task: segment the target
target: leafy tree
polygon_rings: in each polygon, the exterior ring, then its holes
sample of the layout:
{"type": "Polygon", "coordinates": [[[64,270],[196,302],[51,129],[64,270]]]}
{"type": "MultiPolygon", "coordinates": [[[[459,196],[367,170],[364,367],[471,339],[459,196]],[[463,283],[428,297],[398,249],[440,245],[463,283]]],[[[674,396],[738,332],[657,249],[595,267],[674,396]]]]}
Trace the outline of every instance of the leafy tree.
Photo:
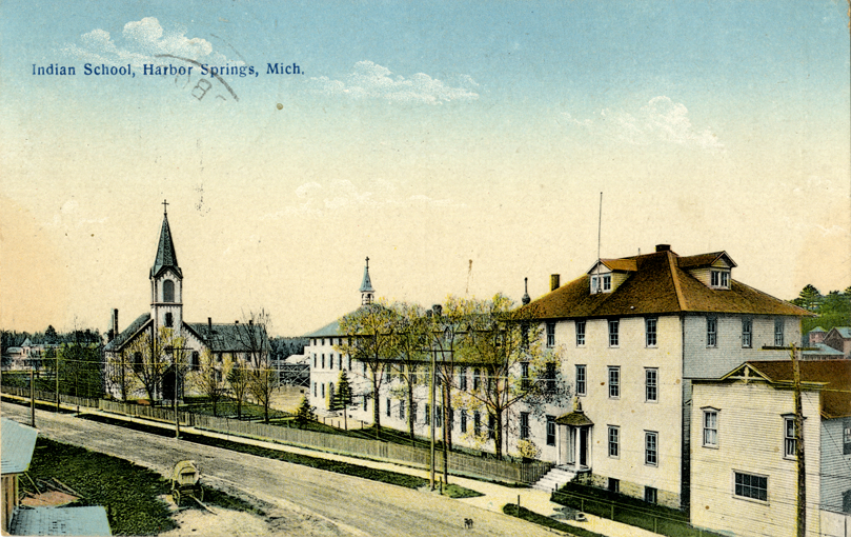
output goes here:
{"type": "Polygon", "coordinates": [[[801,291],[798,298],[792,302],[810,311],[816,311],[821,303],[822,297],[821,293],[811,284],[807,284],[801,291]]]}
{"type": "Polygon", "coordinates": [[[455,400],[464,408],[475,410],[484,409],[493,422],[495,456],[503,457],[503,446],[507,439],[505,425],[508,413],[521,402],[533,415],[543,415],[545,405],[559,403],[569,398],[570,390],[561,373],[560,356],[556,349],[546,348],[542,343],[543,328],[524,309],[516,310],[512,301],[500,293],[489,300],[480,301],[473,299],[450,299],[450,311],[457,310],[466,325],[454,351],[456,364],[467,366],[480,374],[483,381],[467,390],[457,390],[455,400]]]}
{"type": "Polygon", "coordinates": [[[245,352],[247,364],[247,371],[248,391],[257,404],[263,407],[264,415],[264,422],[269,423],[269,413],[272,393],[274,386],[275,377],[272,373],[270,361],[270,350],[269,339],[267,335],[268,314],[263,310],[259,312],[250,314],[248,322],[236,326],[236,334],[239,344],[245,352]]]}
{"type": "Polygon", "coordinates": [[[380,422],[381,418],[378,404],[380,391],[389,362],[398,358],[394,342],[393,328],[398,316],[381,301],[360,308],[340,320],[340,332],[348,336],[342,339],[343,343],[337,347],[340,351],[366,364],[368,370],[367,375],[371,385],[371,396],[374,401],[373,408],[373,422],[377,433],[380,434],[381,426],[380,422]]]}
{"type": "Polygon", "coordinates": [[[162,326],[155,335],[151,330],[145,335],[134,340],[129,346],[127,353],[128,360],[122,362],[129,375],[125,373],[125,377],[131,377],[143,388],[148,398],[152,403],[158,400],[163,380],[170,370],[175,374],[175,391],[179,390],[176,382],[187,369],[185,342],[184,338],[176,336],[173,329],[162,326]]]}
{"type": "Polygon", "coordinates": [[[52,325],[49,325],[44,334],[44,338],[47,343],[55,343],[57,340],[57,333],[55,329],[52,325]]]}
{"type": "Polygon", "coordinates": [[[298,426],[301,428],[307,425],[308,423],[317,421],[316,415],[310,405],[307,397],[303,396],[301,401],[298,407],[295,420],[298,426]]]}
{"type": "Polygon", "coordinates": [[[428,375],[421,375],[421,367],[428,359],[428,353],[427,349],[430,325],[426,320],[425,310],[420,305],[403,303],[395,303],[391,307],[395,314],[392,331],[394,339],[391,343],[396,355],[396,361],[395,365],[401,381],[400,386],[394,390],[394,395],[404,399],[408,410],[406,417],[409,437],[413,440],[415,436],[414,429],[416,417],[412,411],[415,402],[414,393],[415,387],[426,379],[428,375]]]}

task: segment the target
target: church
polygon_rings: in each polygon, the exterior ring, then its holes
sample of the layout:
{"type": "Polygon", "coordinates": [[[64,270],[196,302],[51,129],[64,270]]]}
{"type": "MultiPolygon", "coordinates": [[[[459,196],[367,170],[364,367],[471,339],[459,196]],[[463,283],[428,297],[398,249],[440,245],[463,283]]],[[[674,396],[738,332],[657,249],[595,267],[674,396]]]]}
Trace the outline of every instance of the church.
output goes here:
{"type": "Polygon", "coordinates": [[[180,399],[205,383],[202,375],[213,375],[224,390],[228,367],[268,367],[268,337],[263,326],[250,320],[246,323],[213,323],[209,316],[206,323],[192,323],[184,320],[184,274],[179,264],[167,214],[168,203],[164,201],[164,214],[155,259],[149,272],[150,288],[150,310],[135,318],[123,331],[119,330],[118,309],[113,310],[109,340],[104,349],[106,365],[104,379],[106,393],[120,400],[135,399],[168,400],[180,399]]]}

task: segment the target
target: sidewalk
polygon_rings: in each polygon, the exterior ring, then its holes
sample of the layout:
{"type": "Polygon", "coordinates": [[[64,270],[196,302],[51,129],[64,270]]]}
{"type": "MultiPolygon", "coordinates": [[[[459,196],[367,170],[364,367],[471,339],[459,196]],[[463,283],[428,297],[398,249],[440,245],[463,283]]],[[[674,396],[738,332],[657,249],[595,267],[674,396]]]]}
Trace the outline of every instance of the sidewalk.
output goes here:
{"type": "MultiPolygon", "coordinates": [[[[561,505],[551,502],[549,493],[528,488],[515,488],[484,481],[450,475],[449,482],[482,493],[484,496],[455,500],[489,511],[502,513],[503,505],[520,502],[521,506],[540,514],[547,516],[554,514],[561,505]]],[[[207,437],[221,439],[269,449],[319,458],[344,462],[360,466],[384,470],[429,479],[429,471],[393,463],[370,460],[324,452],[282,444],[181,426],[181,431],[207,437]]],[[[587,514],[587,521],[583,522],[570,521],[569,524],[610,537],[657,537],[657,534],[632,526],[587,514]]],[[[158,421],[138,418],[105,412],[95,409],[80,409],[81,414],[90,414],[174,431],[174,425],[158,421]]],[[[61,404],[60,406],[68,410],[76,410],[76,406],[61,404]]],[[[5,398],[24,399],[16,397],[3,394],[5,398]]],[[[436,473],[436,480],[442,474],[436,473]]]]}

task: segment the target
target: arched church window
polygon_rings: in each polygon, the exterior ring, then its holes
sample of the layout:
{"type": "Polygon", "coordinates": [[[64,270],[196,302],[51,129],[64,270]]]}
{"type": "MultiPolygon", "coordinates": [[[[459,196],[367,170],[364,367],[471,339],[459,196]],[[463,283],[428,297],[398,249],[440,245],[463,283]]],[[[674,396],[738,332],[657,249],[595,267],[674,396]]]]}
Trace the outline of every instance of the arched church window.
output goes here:
{"type": "Polygon", "coordinates": [[[173,314],[170,312],[166,312],[165,315],[165,326],[170,328],[173,327],[173,314]]]}
{"type": "Polygon", "coordinates": [[[163,283],[163,302],[175,302],[174,291],[174,285],[173,281],[169,280],[165,280],[163,283]]]}
{"type": "Polygon", "coordinates": [[[196,371],[200,370],[200,357],[199,352],[195,351],[193,351],[191,357],[191,370],[196,371]]]}

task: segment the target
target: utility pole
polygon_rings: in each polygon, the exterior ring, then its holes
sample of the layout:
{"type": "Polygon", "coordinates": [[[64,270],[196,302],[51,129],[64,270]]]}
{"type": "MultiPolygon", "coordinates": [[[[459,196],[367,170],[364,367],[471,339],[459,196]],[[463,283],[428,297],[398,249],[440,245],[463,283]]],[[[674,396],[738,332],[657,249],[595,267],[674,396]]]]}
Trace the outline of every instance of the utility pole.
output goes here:
{"type": "Polygon", "coordinates": [[[34,370],[31,365],[30,378],[30,384],[31,406],[31,425],[34,429],[36,427],[35,420],[35,398],[34,391],[35,393],[34,382],[34,370]]]}
{"type": "Polygon", "coordinates": [[[436,349],[432,347],[431,368],[431,378],[429,394],[429,410],[432,415],[430,421],[430,490],[435,491],[435,420],[436,416],[434,411],[435,395],[436,367],[436,349]]]}
{"type": "Polygon", "coordinates": [[[806,471],[804,437],[803,431],[804,421],[802,410],[800,365],[795,344],[793,342],[790,347],[793,369],[795,422],[795,432],[797,467],[797,505],[796,513],[797,537],[805,537],[806,533],[806,471]]]}
{"type": "Polygon", "coordinates": [[[58,350],[55,354],[55,392],[56,410],[57,415],[60,410],[59,382],[59,353],[58,350]]]}

